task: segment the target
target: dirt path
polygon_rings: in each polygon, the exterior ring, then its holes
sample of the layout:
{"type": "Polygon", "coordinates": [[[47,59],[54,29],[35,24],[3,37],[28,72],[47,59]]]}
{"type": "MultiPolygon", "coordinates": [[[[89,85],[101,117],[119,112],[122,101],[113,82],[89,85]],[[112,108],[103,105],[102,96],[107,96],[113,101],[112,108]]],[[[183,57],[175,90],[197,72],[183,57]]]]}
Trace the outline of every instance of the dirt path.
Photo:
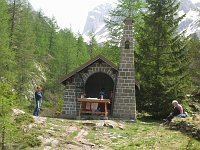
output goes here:
{"type": "Polygon", "coordinates": [[[38,137],[42,142],[41,146],[36,148],[32,148],[28,150],[110,150],[112,149],[106,146],[103,146],[92,143],[88,140],[87,141],[86,137],[88,134],[88,130],[87,126],[91,126],[91,124],[96,127],[99,128],[103,127],[106,123],[104,121],[92,122],[82,122],[83,126],[86,126],[83,128],[81,128],[76,124],[78,121],[73,121],[76,122],[76,123],[72,124],[65,123],[65,119],[60,119],[61,123],[57,122],[53,122],[52,123],[53,119],[50,120],[45,117],[34,117],[34,123],[31,124],[27,127],[31,128],[34,127],[38,127],[42,129],[42,134],[38,137]],[[77,134],[71,138],[69,135],[75,133],[77,134]]]}
{"type": "Polygon", "coordinates": [[[101,150],[124,149],[135,149],[139,150],[141,149],[145,150],[154,149],[175,149],[173,150],[186,149],[190,146],[190,149],[199,149],[199,142],[177,130],[170,130],[161,125],[157,122],[154,123],[150,122],[127,123],[123,121],[109,120],[72,120],[55,118],[35,117],[34,119],[35,121],[27,126],[27,132],[35,134],[36,133],[37,137],[41,142],[41,146],[32,148],[27,148],[27,150],[101,150]],[[175,143],[176,147],[173,147],[175,143]]]}

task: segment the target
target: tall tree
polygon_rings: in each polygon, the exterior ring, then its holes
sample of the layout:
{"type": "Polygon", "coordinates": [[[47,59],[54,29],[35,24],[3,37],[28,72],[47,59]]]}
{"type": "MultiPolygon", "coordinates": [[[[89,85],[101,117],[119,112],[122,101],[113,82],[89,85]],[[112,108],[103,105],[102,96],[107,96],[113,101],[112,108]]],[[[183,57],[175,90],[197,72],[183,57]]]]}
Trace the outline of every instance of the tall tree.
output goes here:
{"type": "MultiPolygon", "coordinates": [[[[142,1],[144,0],[118,0],[117,7],[114,9],[110,11],[109,17],[105,19],[106,26],[109,32],[110,38],[106,44],[105,42],[106,50],[106,51],[102,52],[105,54],[112,60],[116,63],[118,63],[119,59],[120,51],[119,44],[121,40],[123,33],[123,27],[124,23],[123,22],[126,17],[130,17],[130,15],[133,19],[133,31],[134,37],[136,40],[139,33],[138,29],[143,23],[142,16],[142,12],[145,5],[146,4],[142,1]]],[[[134,45],[135,49],[134,47],[135,51],[137,47],[137,43],[135,43],[134,45]]]]}
{"type": "Polygon", "coordinates": [[[98,48],[98,44],[96,40],[95,33],[93,32],[92,31],[89,35],[90,38],[89,43],[89,53],[91,58],[92,58],[99,54],[100,52],[98,48]]]}
{"type": "Polygon", "coordinates": [[[47,41],[49,41],[48,48],[50,54],[53,53],[54,49],[55,49],[56,35],[58,33],[56,33],[58,29],[58,27],[57,23],[54,16],[53,18],[52,16],[52,18],[48,20],[49,27],[48,32],[49,36],[49,40],[47,41]]]}
{"type": "Polygon", "coordinates": [[[143,22],[141,14],[142,10],[143,7],[144,9],[145,3],[142,1],[144,0],[118,0],[117,7],[114,9],[110,11],[109,17],[105,19],[107,29],[109,30],[110,36],[110,41],[112,45],[118,46],[121,40],[122,35],[123,31],[123,22],[125,18],[129,16],[133,17],[134,23],[133,27],[134,33],[134,37],[137,36],[137,29],[143,22]]]}
{"type": "Polygon", "coordinates": [[[6,146],[12,138],[13,132],[14,127],[13,127],[11,118],[12,108],[14,103],[15,97],[16,99],[15,94],[12,90],[14,88],[12,88],[7,80],[1,78],[0,81],[0,147],[2,150],[6,150],[7,149],[6,146]]]}
{"type": "Polygon", "coordinates": [[[33,19],[31,6],[29,5],[28,1],[24,0],[14,0],[9,3],[10,9],[10,47],[15,53],[15,59],[16,65],[15,69],[17,76],[16,89],[20,95],[26,95],[27,91],[28,88],[27,88],[32,78],[30,72],[33,72],[35,67],[34,66],[34,58],[33,54],[34,54],[35,47],[34,42],[35,44],[35,38],[32,25],[33,23],[33,19]]]}
{"type": "Polygon", "coordinates": [[[119,63],[120,49],[118,46],[110,44],[109,40],[108,42],[104,43],[104,45],[100,48],[102,49],[101,52],[102,52],[101,54],[103,55],[111,61],[117,65],[119,63]]]}
{"type": "Polygon", "coordinates": [[[73,33],[70,29],[63,29],[58,32],[56,37],[55,46],[51,54],[51,60],[49,64],[50,67],[48,77],[49,80],[53,82],[51,83],[54,84],[54,82],[58,80],[59,76],[66,74],[73,70],[77,65],[77,60],[76,55],[77,57],[76,42],[77,44],[76,38],[73,33]]]}
{"type": "Polygon", "coordinates": [[[0,68],[1,68],[0,77],[3,78],[1,77],[8,79],[10,81],[14,79],[13,77],[14,77],[13,67],[14,65],[14,54],[9,48],[9,37],[8,30],[9,26],[8,22],[9,18],[8,13],[8,9],[6,0],[0,0],[0,34],[0,68]]]}
{"type": "Polygon", "coordinates": [[[85,62],[89,59],[89,54],[87,48],[87,43],[85,43],[83,38],[81,34],[78,34],[77,45],[77,56],[76,57],[78,62],[77,63],[78,67],[79,66],[85,62]]]}
{"type": "Polygon", "coordinates": [[[190,40],[188,46],[188,48],[190,52],[191,63],[189,67],[190,69],[190,73],[192,81],[192,84],[190,88],[192,95],[197,96],[199,96],[200,94],[200,65],[200,41],[197,35],[195,34],[194,34],[190,36],[190,40]]]}
{"type": "Polygon", "coordinates": [[[58,91],[63,91],[61,90],[57,90],[62,88],[63,87],[59,84],[57,84],[57,83],[61,76],[65,75],[66,74],[75,69],[76,66],[77,68],[77,60],[78,62],[79,58],[77,58],[77,40],[74,34],[71,30],[66,28],[67,29],[62,29],[59,31],[58,31],[54,40],[54,45],[51,50],[50,56],[51,56],[50,60],[48,64],[48,71],[46,75],[47,79],[47,81],[45,85],[47,89],[45,92],[47,94],[45,94],[51,101],[51,98],[54,102],[56,101],[60,98],[62,93],[58,91]],[[57,93],[55,94],[51,94],[49,93],[57,93]]]}
{"type": "Polygon", "coordinates": [[[187,92],[188,72],[187,73],[188,65],[188,52],[186,48],[186,40],[183,33],[178,33],[177,30],[178,24],[184,16],[178,17],[179,2],[175,0],[160,1],[154,0],[147,0],[147,11],[144,16],[144,26],[140,29],[140,33],[138,37],[139,48],[136,54],[136,68],[139,75],[141,84],[140,99],[137,104],[139,109],[144,109],[148,111],[154,115],[159,116],[166,115],[170,110],[171,101],[174,99],[183,100],[187,92]]]}
{"type": "Polygon", "coordinates": [[[49,50],[49,38],[50,34],[49,28],[50,30],[49,23],[49,19],[46,17],[44,15],[42,11],[43,10],[39,10],[34,16],[34,32],[36,37],[35,44],[35,56],[37,61],[41,63],[43,62],[48,64],[48,60],[47,58],[49,50]]]}

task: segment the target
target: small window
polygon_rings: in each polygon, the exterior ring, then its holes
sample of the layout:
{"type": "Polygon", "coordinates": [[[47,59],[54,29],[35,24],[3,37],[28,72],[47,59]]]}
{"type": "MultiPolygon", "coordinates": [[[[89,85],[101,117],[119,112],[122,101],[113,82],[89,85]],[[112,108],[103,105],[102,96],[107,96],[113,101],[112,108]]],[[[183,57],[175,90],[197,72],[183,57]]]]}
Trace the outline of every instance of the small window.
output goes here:
{"type": "Polygon", "coordinates": [[[130,47],[130,43],[127,39],[127,41],[125,41],[125,49],[129,49],[130,47]]]}

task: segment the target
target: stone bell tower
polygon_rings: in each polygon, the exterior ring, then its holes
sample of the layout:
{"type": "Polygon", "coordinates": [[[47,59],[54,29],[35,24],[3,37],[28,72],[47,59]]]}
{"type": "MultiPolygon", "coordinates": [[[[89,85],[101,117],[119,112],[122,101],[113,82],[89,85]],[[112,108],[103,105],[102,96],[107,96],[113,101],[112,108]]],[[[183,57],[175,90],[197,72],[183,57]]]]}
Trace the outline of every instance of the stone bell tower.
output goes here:
{"type": "Polygon", "coordinates": [[[133,21],[131,17],[129,17],[124,20],[125,25],[123,31],[123,36],[121,42],[121,50],[119,68],[117,82],[116,87],[114,104],[113,109],[113,117],[132,119],[136,119],[136,107],[135,88],[135,78],[134,59],[133,40],[132,28],[133,26],[133,21]]]}

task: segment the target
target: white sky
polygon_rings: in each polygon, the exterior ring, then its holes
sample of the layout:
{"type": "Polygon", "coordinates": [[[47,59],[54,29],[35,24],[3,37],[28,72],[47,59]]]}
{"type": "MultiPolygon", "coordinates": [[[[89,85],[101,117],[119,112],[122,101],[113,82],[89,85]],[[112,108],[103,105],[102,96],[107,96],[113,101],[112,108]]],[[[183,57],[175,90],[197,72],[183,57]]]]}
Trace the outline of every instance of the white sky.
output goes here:
{"type": "Polygon", "coordinates": [[[191,0],[193,3],[200,2],[200,0],[191,0]]]}
{"type": "MultiPolygon", "coordinates": [[[[56,20],[59,27],[62,28],[72,28],[73,32],[77,33],[78,32],[82,33],[87,17],[89,11],[93,9],[96,6],[100,4],[107,3],[117,3],[118,0],[28,0],[36,11],[40,9],[42,9],[42,10],[46,16],[50,17],[54,16],[56,20]]],[[[192,0],[192,2],[200,2],[200,0],[192,0]]]]}
{"type": "Polygon", "coordinates": [[[40,9],[43,11],[46,16],[50,17],[54,16],[56,20],[59,27],[62,28],[72,28],[73,32],[77,33],[79,31],[81,34],[83,29],[87,18],[88,12],[98,5],[100,4],[107,3],[115,3],[118,1],[116,0],[28,0],[36,11],[40,9]]]}

